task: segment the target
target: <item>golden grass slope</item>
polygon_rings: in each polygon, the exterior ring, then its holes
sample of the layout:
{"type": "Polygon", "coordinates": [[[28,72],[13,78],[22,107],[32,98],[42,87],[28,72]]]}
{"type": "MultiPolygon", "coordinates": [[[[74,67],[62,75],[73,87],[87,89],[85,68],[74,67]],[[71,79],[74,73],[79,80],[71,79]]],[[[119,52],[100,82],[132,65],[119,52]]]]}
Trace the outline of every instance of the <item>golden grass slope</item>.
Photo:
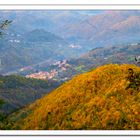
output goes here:
{"type": "Polygon", "coordinates": [[[133,69],[135,73],[140,72],[140,68],[134,65],[130,65],[126,64],[122,65],[114,64],[105,65],[84,74],[78,75],[68,82],[67,82],[54,91],[48,95],[37,101],[31,105],[27,108],[17,113],[10,116],[11,120],[16,120],[13,123],[13,129],[30,129],[35,130],[33,129],[65,130],[69,130],[94,129],[92,130],[100,129],[104,130],[115,129],[115,130],[120,129],[140,129],[140,91],[130,88],[125,90],[129,83],[126,79],[128,73],[128,69],[131,68],[133,69]]]}

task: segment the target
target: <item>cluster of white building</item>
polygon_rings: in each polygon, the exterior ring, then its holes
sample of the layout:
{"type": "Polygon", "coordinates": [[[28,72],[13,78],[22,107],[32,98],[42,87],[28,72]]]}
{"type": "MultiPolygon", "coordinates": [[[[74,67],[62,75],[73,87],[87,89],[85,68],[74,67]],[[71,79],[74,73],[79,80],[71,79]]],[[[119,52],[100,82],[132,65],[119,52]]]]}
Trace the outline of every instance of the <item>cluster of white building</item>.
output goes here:
{"type": "Polygon", "coordinates": [[[82,47],[80,45],[72,44],[68,46],[71,48],[76,48],[81,49],[82,47]]]}
{"type": "Polygon", "coordinates": [[[51,79],[59,73],[54,69],[55,70],[51,70],[50,74],[49,72],[42,71],[35,73],[27,75],[26,74],[26,78],[30,78],[41,79],[51,79]]]}
{"type": "Polygon", "coordinates": [[[20,40],[12,39],[10,40],[9,41],[9,42],[14,43],[15,42],[16,43],[20,43],[20,40]]]}
{"type": "Polygon", "coordinates": [[[67,63],[67,60],[60,60],[62,61],[58,61],[53,64],[54,65],[56,66],[56,64],[59,68],[63,66],[67,63]]]}
{"type": "MultiPolygon", "coordinates": [[[[51,79],[55,77],[55,78],[62,72],[67,70],[67,67],[69,67],[69,64],[67,64],[67,60],[60,60],[62,61],[58,61],[52,64],[52,65],[57,66],[57,68],[52,70],[49,72],[45,71],[41,71],[34,73],[26,75],[25,77],[28,78],[43,79],[51,79]]],[[[24,71],[25,70],[30,69],[30,67],[26,67],[21,69],[20,70],[20,71],[24,71]]]]}

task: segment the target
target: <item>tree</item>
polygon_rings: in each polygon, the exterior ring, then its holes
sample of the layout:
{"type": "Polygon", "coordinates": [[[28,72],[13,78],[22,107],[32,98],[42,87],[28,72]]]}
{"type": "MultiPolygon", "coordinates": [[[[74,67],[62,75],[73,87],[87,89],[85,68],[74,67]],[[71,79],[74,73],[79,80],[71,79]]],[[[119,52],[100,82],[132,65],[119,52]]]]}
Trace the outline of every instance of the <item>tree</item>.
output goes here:
{"type": "Polygon", "coordinates": [[[135,56],[135,60],[137,64],[140,64],[140,56],[137,56],[136,58],[135,56]]]}
{"type": "Polygon", "coordinates": [[[4,34],[4,30],[8,28],[7,27],[12,23],[12,20],[5,20],[1,22],[0,25],[0,36],[3,36],[4,34]]]}
{"type": "Polygon", "coordinates": [[[0,109],[4,103],[4,102],[1,98],[0,101],[0,109]]]}

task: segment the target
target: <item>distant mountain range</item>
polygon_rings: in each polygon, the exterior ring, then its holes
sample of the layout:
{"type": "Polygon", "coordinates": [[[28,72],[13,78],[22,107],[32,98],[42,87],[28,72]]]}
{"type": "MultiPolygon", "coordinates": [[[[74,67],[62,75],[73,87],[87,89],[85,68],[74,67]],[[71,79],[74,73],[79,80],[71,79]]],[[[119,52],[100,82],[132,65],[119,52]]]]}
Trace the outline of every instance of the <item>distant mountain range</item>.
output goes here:
{"type": "Polygon", "coordinates": [[[94,10],[88,11],[79,11],[75,10],[71,11],[60,10],[36,11],[32,11],[28,10],[30,11],[12,11],[2,12],[1,10],[0,14],[1,18],[8,18],[13,20],[13,25],[9,28],[13,32],[17,32],[22,33],[37,29],[44,29],[72,42],[73,43],[77,43],[82,45],[84,50],[89,49],[91,49],[99,46],[100,47],[104,47],[104,46],[121,44],[130,43],[135,41],[139,41],[140,27],[140,11],[138,10],[124,11],[122,10],[118,11],[98,11],[94,10]]]}
{"type": "Polygon", "coordinates": [[[95,48],[102,47],[106,47],[114,45],[126,45],[132,43],[139,42],[140,30],[140,11],[137,10],[133,11],[76,11],[78,10],[68,11],[62,10],[34,11],[28,10],[30,11],[0,11],[1,19],[6,19],[13,20],[13,22],[7,31],[3,39],[0,40],[0,61],[2,64],[0,72],[1,74],[5,72],[14,71],[25,66],[37,64],[43,61],[47,61],[50,63],[56,60],[67,59],[78,57],[82,54],[87,52],[95,48]],[[79,47],[72,47],[77,46],[79,47]]]}
{"type": "Polygon", "coordinates": [[[105,11],[105,12],[92,16],[94,15],[89,16],[78,23],[70,25],[66,28],[68,29],[61,33],[64,37],[70,40],[72,39],[72,38],[78,41],[79,43],[82,42],[88,45],[84,47],[88,47],[91,49],[97,47],[103,47],[113,45],[120,45],[129,43],[137,41],[139,41],[140,29],[140,11],[105,11]]]}

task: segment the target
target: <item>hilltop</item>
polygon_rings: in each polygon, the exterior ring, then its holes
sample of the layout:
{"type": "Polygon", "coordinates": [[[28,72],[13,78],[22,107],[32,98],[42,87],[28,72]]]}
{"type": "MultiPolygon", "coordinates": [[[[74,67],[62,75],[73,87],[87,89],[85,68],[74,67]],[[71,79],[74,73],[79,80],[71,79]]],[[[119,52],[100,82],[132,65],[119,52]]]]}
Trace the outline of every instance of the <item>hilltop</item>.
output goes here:
{"type": "Polygon", "coordinates": [[[33,129],[70,130],[92,129],[94,130],[99,129],[103,129],[107,130],[112,129],[140,129],[140,121],[139,117],[140,113],[140,102],[139,104],[140,98],[140,68],[134,65],[126,64],[121,65],[115,64],[108,64],[110,65],[105,65],[80,75],[75,76],[73,79],[65,83],[61,86],[46,96],[38,100],[34,103],[19,111],[9,116],[8,118],[10,121],[6,129],[28,129],[35,130],[33,129]],[[128,77],[130,76],[128,70],[130,67],[133,71],[135,76],[134,81],[130,82],[128,77]]]}

